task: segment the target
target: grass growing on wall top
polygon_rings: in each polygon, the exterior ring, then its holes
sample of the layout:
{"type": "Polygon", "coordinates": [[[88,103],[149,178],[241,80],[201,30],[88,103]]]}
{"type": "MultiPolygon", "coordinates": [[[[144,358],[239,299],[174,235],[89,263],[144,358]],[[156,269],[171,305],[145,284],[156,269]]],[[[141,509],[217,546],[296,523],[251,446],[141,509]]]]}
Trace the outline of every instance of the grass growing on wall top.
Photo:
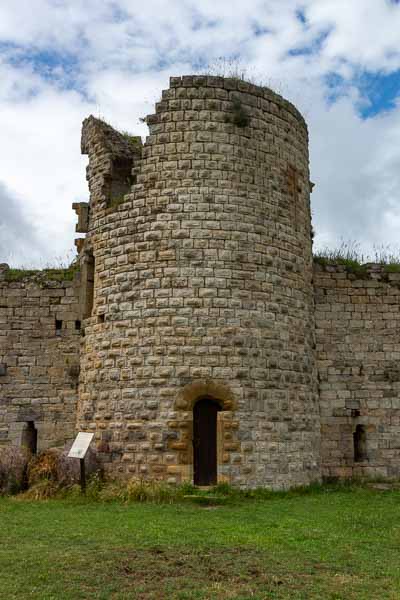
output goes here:
{"type": "Polygon", "coordinates": [[[382,266],[385,272],[400,272],[400,250],[396,250],[389,246],[374,246],[372,254],[364,254],[360,249],[360,243],[352,241],[347,242],[343,241],[338,247],[334,248],[325,247],[314,252],[314,261],[319,264],[324,265],[344,265],[350,271],[360,275],[367,274],[371,264],[382,266]]]}
{"type": "Polygon", "coordinates": [[[119,129],[110,123],[109,121],[102,117],[98,116],[99,117],[95,117],[97,121],[99,121],[114,131],[122,136],[128,141],[134,145],[140,147],[142,144],[140,135],[136,135],[126,130],[119,129]]]}
{"type": "Polygon", "coordinates": [[[130,131],[123,130],[119,131],[117,130],[123,137],[133,144],[139,146],[141,146],[141,140],[140,136],[134,134],[129,132],[130,131]]]}
{"type": "Polygon", "coordinates": [[[21,281],[27,278],[37,278],[38,280],[57,281],[73,281],[76,272],[79,271],[79,265],[78,263],[65,268],[28,269],[20,268],[11,268],[6,271],[4,277],[7,282],[14,282],[21,281]]]}

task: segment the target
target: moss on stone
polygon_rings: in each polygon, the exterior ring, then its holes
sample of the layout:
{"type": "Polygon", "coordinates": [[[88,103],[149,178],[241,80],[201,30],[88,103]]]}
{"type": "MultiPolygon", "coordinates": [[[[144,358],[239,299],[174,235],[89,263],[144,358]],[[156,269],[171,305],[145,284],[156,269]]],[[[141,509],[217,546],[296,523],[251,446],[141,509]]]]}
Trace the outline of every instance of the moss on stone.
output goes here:
{"type": "Polygon", "coordinates": [[[396,273],[400,272],[400,263],[391,263],[384,265],[384,268],[385,272],[390,273],[396,273]]]}
{"type": "Polygon", "coordinates": [[[345,266],[347,271],[359,274],[369,273],[373,270],[379,269],[384,273],[395,273],[400,272],[400,252],[389,245],[375,246],[372,252],[364,255],[360,243],[356,241],[344,241],[343,239],[339,246],[331,248],[327,246],[323,248],[319,248],[313,256],[314,262],[323,266],[332,266],[341,265],[345,266]]]}
{"type": "Polygon", "coordinates": [[[20,281],[26,278],[32,277],[33,276],[40,272],[39,270],[17,269],[8,269],[5,273],[4,277],[6,281],[12,282],[15,281],[20,281]]]}
{"type": "Polygon", "coordinates": [[[127,131],[120,131],[121,135],[128,141],[133,144],[137,146],[140,146],[141,144],[141,140],[140,136],[136,136],[127,131]]]}
{"type": "Polygon", "coordinates": [[[315,264],[334,267],[338,265],[344,266],[348,272],[363,276],[368,275],[374,267],[380,267],[383,273],[400,273],[400,262],[393,262],[385,264],[384,262],[370,263],[362,263],[354,259],[339,257],[330,257],[319,255],[313,256],[313,259],[315,264]]]}
{"type": "Polygon", "coordinates": [[[234,98],[232,101],[232,110],[231,114],[225,116],[225,122],[233,124],[240,128],[243,128],[248,126],[250,122],[250,119],[239,98],[234,98]]]}
{"type": "Polygon", "coordinates": [[[5,273],[5,280],[9,282],[16,282],[31,278],[43,281],[72,281],[77,271],[79,271],[79,264],[74,264],[66,268],[50,268],[39,270],[10,268],[5,273]]]}
{"type": "Polygon", "coordinates": [[[347,258],[338,257],[334,258],[335,257],[330,258],[318,255],[313,257],[315,263],[324,266],[333,266],[340,265],[345,266],[347,271],[360,275],[364,275],[368,273],[368,265],[359,262],[353,259],[347,258]]]}
{"type": "Polygon", "coordinates": [[[123,204],[129,200],[125,200],[125,196],[119,196],[110,199],[107,209],[108,212],[111,212],[117,208],[122,204],[123,204]]]}

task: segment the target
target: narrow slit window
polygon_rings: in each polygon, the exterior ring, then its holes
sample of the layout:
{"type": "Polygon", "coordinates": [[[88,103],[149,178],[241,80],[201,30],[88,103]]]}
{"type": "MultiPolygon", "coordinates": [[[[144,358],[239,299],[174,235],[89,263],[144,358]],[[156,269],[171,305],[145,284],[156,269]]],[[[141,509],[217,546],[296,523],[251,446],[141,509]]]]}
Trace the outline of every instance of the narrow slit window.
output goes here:
{"type": "Polygon", "coordinates": [[[83,314],[84,319],[88,318],[92,316],[92,312],[94,300],[94,288],[95,266],[95,260],[92,252],[86,253],[83,265],[83,271],[82,275],[83,283],[82,288],[83,296],[82,300],[83,314]]]}
{"type": "Polygon", "coordinates": [[[367,460],[367,443],[365,426],[361,425],[357,425],[355,430],[353,434],[354,456],[354,462],[358,463],[359,462],[363,462],[367,460]]]}
{"type": "Polygon", "coordinates": [[[56,335],[61,335],[62,328],[63,322],[62,320],[56,319],[55,321],[55,325],[56,335]]]}
{"type": "Polygon", "coordinates": [[[80,320],[76,320],[75,323],[75,330],[80,331],[81,329],[81,322],[80,320]]]}
{"type": "Polygon", "coordinates": [[[289,164],[287,170],[286,176],[287,178],[288,200],[292,205],[291,210],[294,229],[298,231],[299,225],[299,203],[301,195],[301,186],[300,175],[297,169],[293,165],[289,164]]]}

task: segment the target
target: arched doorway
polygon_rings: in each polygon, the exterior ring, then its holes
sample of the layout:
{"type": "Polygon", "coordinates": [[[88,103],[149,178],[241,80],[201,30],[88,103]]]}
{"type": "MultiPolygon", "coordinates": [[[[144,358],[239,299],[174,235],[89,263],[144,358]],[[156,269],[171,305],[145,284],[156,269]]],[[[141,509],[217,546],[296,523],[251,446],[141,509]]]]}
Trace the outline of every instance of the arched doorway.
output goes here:
{"type": "Polygon", "coordinates": [[[217,414],[220,409],[219,405],[216,401],[209,397],[205,397],[198,400],[194,406],[193,411],[193,449],[194,471],[194,485],[212,485],[217,483],[217,414]]]}

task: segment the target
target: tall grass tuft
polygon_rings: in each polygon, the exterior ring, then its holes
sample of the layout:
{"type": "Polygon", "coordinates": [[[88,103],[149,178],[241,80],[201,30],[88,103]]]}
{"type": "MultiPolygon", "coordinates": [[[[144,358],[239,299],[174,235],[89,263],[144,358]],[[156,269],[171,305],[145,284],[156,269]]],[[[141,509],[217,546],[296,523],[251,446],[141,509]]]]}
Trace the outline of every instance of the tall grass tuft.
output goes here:
{"type": "Polygon", "coordinates": [[[32,500],[46,500],[57,497],[59,493],[60,489],[56,482],[50,479],[43,479],[38,481],[22,494],[23,499],[32,500]]]}
{"type": "Polygon", "coordinates": [[[181,487],[172,485],[162,482],[149,482],[141,480],[131,479],[120,489],[119,495],[119,499],[128,502],[146,502],[170,504],[179,500],[183,497],[183,493],[181,487]]]}
{"type": "Polygon", "coordinates": [[[52,450],[47,450],[32,458],[28,466],[28,479],[29,487],[44,481],[50,481],[57,482],[57,467],[58,457],[56,452],[52,450]]]}
{"type": "Polygon", "coordinates": [[[30,456],[28,451],[23,448],[12,446],[0,448],[0,495],[4,495],[15,494],[23,490],[27,484],[27,467],[30,456]]]}
{"type": "Polygon", "coordinates": [[[400,249],[394,248],[390,245],[374,245],[371,253],[364,253],[361,249],[360,243],[354,240],[346,241],[342,240],[339,246],[335,248],[330,248],[326,246],[318,249],[314,253],[314,260],[318,263],[325,265],[332,265],[337,264],[346,266],[355,271],[366,271],[369,265],[374,264],[382,266],[386,272],[400,271],[400,249]]]}

